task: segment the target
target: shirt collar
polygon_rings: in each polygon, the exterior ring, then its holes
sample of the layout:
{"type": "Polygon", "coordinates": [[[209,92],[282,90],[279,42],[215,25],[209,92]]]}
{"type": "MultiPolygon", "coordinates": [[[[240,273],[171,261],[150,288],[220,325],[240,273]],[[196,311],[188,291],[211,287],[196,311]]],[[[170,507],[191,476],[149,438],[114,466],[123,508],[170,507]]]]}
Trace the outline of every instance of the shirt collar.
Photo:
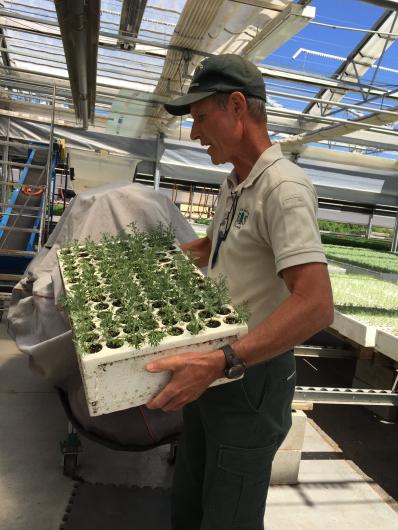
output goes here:
{"type": "Polygon", "coordinates": [[[265,170],[277,160],[284,157],[279,143],[275,143],[263,151],[253,166],[249,174],[243,182],[239,183],[236,171],[234,168],[228,176],[227,181],[228,187],[235,192],[241,192],[245,188],[250,187],[265,170]]]}

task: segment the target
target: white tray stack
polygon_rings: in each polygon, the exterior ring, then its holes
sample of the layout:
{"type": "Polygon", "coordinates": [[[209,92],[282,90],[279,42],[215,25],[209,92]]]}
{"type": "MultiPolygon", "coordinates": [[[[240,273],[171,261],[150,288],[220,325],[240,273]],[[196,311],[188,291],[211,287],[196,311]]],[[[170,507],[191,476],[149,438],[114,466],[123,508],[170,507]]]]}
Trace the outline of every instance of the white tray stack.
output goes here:
{"type": "MultiPolygon", "coordinates": [[[[145,243],[137,258],[140,245],[129,244],[129,239],[108,238],[104,243],[73,246],[58,251],[58,258],[66,295],[65,307],[71,320],[78,359],[90,415],[95,416],[144,404],[157,394],[167,383],[170,378],[170,372],[150,373],[145,370],[145,365],[151,360],[188,351],[212,351],[227,343],[231,343],[247,333],[247,327],[233,307],[226,301],[222,304],[223,284],[213,283],[203,275],[176,246],[170,244],[162,250],[152,248],[145,243]],[[186,311],[185,297],[190,297],[190,312],[186,311]],[[210,290],[214,289],[215,304],[211,303],[210,290]],[[134,293],[140,302],[132,300],[134,293]],[[80,309],[76,311],[76,304],[80,304],[80,309]],[[120,285],[124,281],[124,292],[120,285]]],[[[219,379],[214,384],[228,383],[229,379],[219,379]]]]}

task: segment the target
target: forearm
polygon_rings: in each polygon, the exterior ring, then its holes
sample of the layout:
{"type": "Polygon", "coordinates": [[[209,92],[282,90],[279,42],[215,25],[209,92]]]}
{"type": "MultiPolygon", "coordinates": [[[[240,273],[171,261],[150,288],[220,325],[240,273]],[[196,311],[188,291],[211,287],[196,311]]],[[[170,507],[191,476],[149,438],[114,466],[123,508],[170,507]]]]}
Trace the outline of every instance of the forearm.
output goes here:
{"type": "Polygon", "coordinates": [[[247,335],[233,344],[233,348],[238,356],[249,365],[270,359],[292,348],[326,327],[331,323],[333,316],[333,306],[329,296],[320,301],[309,298],[304,298],[297,294],[293,293],[271,314],[247,335]]]}
{"type": "Polygon", "coordinates": [[[194,262],[197,267],[201,268],[207,266],[210,255],[211,249],[211,240],[207,237],[203,237],[184,244],[180,245],[180,248],[186,253],[192,256],[194,262]]]}

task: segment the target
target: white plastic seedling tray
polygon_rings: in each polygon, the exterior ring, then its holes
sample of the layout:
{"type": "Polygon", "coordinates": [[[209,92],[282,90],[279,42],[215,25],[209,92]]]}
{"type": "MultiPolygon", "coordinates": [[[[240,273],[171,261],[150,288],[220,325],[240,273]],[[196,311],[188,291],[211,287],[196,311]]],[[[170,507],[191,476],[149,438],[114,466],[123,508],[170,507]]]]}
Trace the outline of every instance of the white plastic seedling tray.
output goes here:
{"type": "MultiPolygon", "coordinates": [[[[139,350],[132,349],[129,345],[125,344],[116,351],[104,346],[101,352],[88,355],[78,355],[80,367],[83,378],[90,415],[95,416],[141,405],[147,402],[159,392],[166,385],[170,378],[170,372],[150,373],[145,370],[145,365],[150,361],[168,355],[172,355],[188,351],[209,351],[214,350],[227,343],[232,342],[247,332],[247,328],[242,325],[230,325],[223,324],[216,330],[207,330],[196,336],[192,336],[186,329],[182,335],[177,337],[166,337],[158,347],[145,347],[139,350]]],[[[226,383],[230,381],[224,378],[216,381],[214,384],[226,383]]]]}
{"type": "MultiPolygon", "coordinates": [[[[145,370],[145,365],[152,360],[169,355],[190,351],[212,351],[227,343],[231,343],[248,332],[246,324],[236,323],[236,315],[232,306],[225,305],[221,313],[204,320],[206,327],[196,335],[190,333],[185,322],[180,321],[173,326],[180,334],[176,336],[167,334],[156,347],[146,343],[134,348],[125,340],[126,336],[122,328],[116,339],[122,344],[115,348],[110,348],[102,341],[96,344],[97,352],[82,351],[79,342],[75,341],[79,365],[83,381],[90,415],[96,416],[144,404],[156,395],[167,383],[172,375],[168,372],[150,373],[145,370]]],[[[74,285],[69,283],[65,273],[62,255],[62,251],[58,251],[58,257],[66,294],[70,293],[74,285]]],[[[112,301],[106,294],[106,289],[99,289],[104,297],[101,303],[109,306],[116,316],[119,307],[112,307],[112,301]]],[[[98,331],[100,324],[95,311],[99,303],[89,302],[93,310],[92,321],[98,331]]],[[[149,304],[152,315],[160,321],[159,311],[163,309],[158,301],[154,307],[149,304]]],[[[215,381],[214,385],[230,382],[225,378],[215,381]]],[[[199,279],[203,277],[192,264],[199,279]]],[[[200,316],[203,309],[199,309],[195,313],[200,316]]],[[[169,329],[161,323],[159,329],[169,329]]],[[[71,317],[72,329],[75,326],[71,317]]]]}
{"type": "Polygon", "coordinates": [[[391,358],[398,363],[398,337],[388,332],[383,330],[377,329],[375,344],[375,349],[381,353],[391,358]]]}
{"type": "Polygon", "coordinates": [[[334,320],[330,327],[338,332],[345,337],[352,340],[358,344],[367,347],[374,347],[376,338],[376,327],[361,322],[352,317],[335,310],[334,313],[334,320]]]}

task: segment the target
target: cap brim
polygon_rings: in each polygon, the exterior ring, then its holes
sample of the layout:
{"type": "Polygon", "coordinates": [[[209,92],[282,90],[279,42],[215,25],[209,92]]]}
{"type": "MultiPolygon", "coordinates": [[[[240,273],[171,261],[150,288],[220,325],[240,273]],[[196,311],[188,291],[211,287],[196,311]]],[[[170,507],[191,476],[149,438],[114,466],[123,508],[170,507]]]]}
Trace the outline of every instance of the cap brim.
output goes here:
{"type": "Polygon", "coordinates": [[[210,92],[203,92],[189,93],[174,100],[170,103],[164,105],[165,109],[171,114],[175,116],[181,116],[190,113],[190,108],[191,104],[206,98],[217,93],[214,91],[210,92]]]}

